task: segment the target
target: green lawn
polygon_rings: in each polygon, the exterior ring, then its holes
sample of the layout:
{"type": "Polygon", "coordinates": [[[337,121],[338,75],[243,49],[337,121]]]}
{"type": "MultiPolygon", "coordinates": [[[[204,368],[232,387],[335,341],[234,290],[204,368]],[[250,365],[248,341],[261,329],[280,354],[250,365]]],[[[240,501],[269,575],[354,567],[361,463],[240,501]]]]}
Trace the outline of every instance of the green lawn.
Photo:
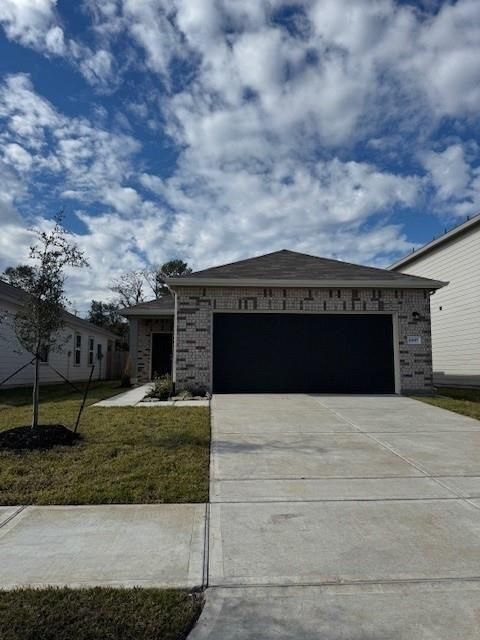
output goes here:
{"type": "Polygon", "coordinates": [[[437,395],[424,397],[419,396],[417,399],[430,404],[480,420],[480,389],[446,388],[438,388],[437,395]]]}
{"type": "Polygon", "coordinates": [[[49,588],[45,589],[26,589],[0,592],[0,639],[5,640],[180,640],[186,637],[201,612],[203,601],[202,595],[175,590],[94,588],[77,590],[49,588]]]}
{"type": "MultiPolygon", "coordinates": [[[[80,427],[82,440],[73,447],[57,447],[51,450],[26,452],[0,451],[0,504],[69,504],[203,502],[208,501],[209,448],[210,432],[208,408],[96,408],[91,406],[85,409],[80,427]]],[[[40,423],[61,423],[72,428],[82,397],[63,385],[44,387],[41,392],[40,423]]],[[[31,411],[29,389],[0,390],[0,430],[29,424],[31,411]]],[[[97,383],[89,396],[89,404],[120,392],[117,383],[97,383]]]]}

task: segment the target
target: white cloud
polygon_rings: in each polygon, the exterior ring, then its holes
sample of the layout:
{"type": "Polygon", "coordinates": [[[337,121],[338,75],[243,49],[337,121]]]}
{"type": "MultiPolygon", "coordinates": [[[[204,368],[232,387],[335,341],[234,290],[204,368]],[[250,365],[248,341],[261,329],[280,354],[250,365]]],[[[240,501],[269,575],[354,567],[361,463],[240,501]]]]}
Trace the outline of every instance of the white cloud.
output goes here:
{"type": "Polygon", "coordinates": [[[420,156],[424,166],[430,175],[431,182],[435,189],[435,199],[437,204],[442,210],[446,210],[458,216],[472,215],[480,210],[480,165],[475,166],[469,163],[464,145],[457,143],[449,146],[442,151],[427,151],[420,156]]]}
{"type": "Polygon", "coordinates": [[[130,33],[134,40],[144,49],[147,59],[147,66],[154,71],[161,73],[164,77],[168,79],[168,67],[171,59],[175,54],[180,53],[180,35],[174,26],[173,22],[175,5],[167,0],[123,0],[123,13],[130,33]]]}
{"type": "Polygon", "coordinates": [[[4,27],[6,35],[10,39],[19,41],[23,45],[61,55],[64,53],[63,31],[57,23],[58,19],[56,10],[57,0],[3,0],[0,4],[0,23],[4,27]]]}
{"type": "Polygon", "coordinates": [[[111,204],[119,213],[134,215],[141,204],[141,199],[136,190],[130,187],[117,187],[111,189],[107,188],[104,196],[104,200],[107,204],[111,204]]]}
{"type": "Polygon", "coordinates": [[[32,157],[28,151],[27,151],[21,146],[16,143],[8,143],[3,150],[5,162],[14,166],[19,172],[28,171],[32,164],[32,157]]]}
{"type": "Polygon", "coordinates": [[[437,191],[438,196],[443,199],[449,199],[453,197],[461,197],[470,180],[470,168],[465,159],[463,147],[459,143],[448,147],[442,152],[437,152],[431,151],[423,155],[423,164],[430,174],[437,191]]]}
{"type": "Polygon", "coordinates": [[[80,69],[87,80],[93,85],[98,84],[103,85],[108,83],[112,77],[114,65],[112,54],[104,49],[100,49],[95,52],[91,52],[85,57],[81,54],[81,59],[79,63],[80,69]]]}
{"type": "Polygon", "coordinates": [[[391,0],[309,0],[287,3],[294,16],[282,22],[283,1],[231,0],[86,0],[96,45],[67,37],[52,1],[9,2],[0,6],[0,17],[8,36],[28,46],[70,59],[92,85],[102,90],[122,83],[122,69],[132,67],[147,78],[149,91],[162,87],[161,101],[140,91],[126,106],[132,116],[131,126],[120,110],[111,121],[116,128],[109,128],[109,113],[96,118],[68,117],[36,93],[27,75],[11,75],[0,89],[2,159],[5,172],[19,180],[11,197],[0,191],[0,205],[12,226],[32,175],[43,177],[54,193],[78,205],[85,232],[78,240],[91,252],[92,266],[88,274],[76,275],[75,293],[84,300],[122,270],[181,255],[198,267],[284,247],[353,260],[378,263],[410,247],[401,228],[390,221],[393,211],[430,205],[441,214],[462,215],[480,207],[480,174],[477,149],[452,137],[433,143],[431,138],[448,116],[448,126],[458,131],[476,115],[480,101],[480,2],[473,0],[444,3],[435,14],[391,0]],[[157,135],[169,134],[179,155],[169,178],[155,174],[150,164],[135,162],[143,147],[131,134],[141,123],[150,128],[151,144],[157,135]],[[180,78],[181,90],[171,77],[172,63],[180,60],[187,70],[180,78]],[[13,4],[28,8],[12,13],[13,4]],[[419,157],[427,175],[420,175],[419,157]]]}
{"type": "Polygon", "coordinates": [[[471,113],[476,115],[480,101],[480,66],[477,62],[480,58],[480,3],[476,0],[460,0],[453,4],[445,3],[434,18],[426,21],[418,33],[418,41],[412,56],[412,66],[418,70],[423,85],[431,100],[434,107],[439,113],[452,116],[471,113]]]}

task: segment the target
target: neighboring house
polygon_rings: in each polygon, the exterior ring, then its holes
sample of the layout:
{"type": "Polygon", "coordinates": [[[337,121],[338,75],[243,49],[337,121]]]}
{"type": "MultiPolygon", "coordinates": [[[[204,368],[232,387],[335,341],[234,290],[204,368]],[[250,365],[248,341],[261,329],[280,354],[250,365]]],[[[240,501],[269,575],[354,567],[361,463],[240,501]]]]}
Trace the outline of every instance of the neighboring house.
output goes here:
{"type": "Polygon", "coordinates": [[[248,392],[400,393],[429,392],[432,388],[430,317],[430,293],[444,286],[442,282],[284,250],[166,280],[174,295],[126,309],[123,313],[130,321],[130,351],[133,365],[132,378],[141,382],[149,381],[154,373],[172,372],[177,390],[203,388],[213,392],[243,393],[248,392]]]}
{"type": "Polygon", "coordinates": [[[431,302],[434,383],[439,385],[480,386],[480,214],[472,218],[393,264],[390,268],[392,271],[449,281],[449,285],[436,293],[431,302]]]}
{"type": "MultiPolygon", "coordinates": [[[[65,328],[63,332],[64,345],[61,351],[53,351],[44,354],[44,360],[40,367],[40,382],[56,383],[62,381],[61,376],[53,370],[58,371],[70,381],[79,381],[88,379],[92,364],[95,364],[94,379],[107,379],[113,376],[112,362],[116,336],[112,333],[65,311],[65,328]]],[[[25,292],[0,280],[0,383],[33,358],[30,353],[23,350],[16,337],[13,324],[14,315],[21,309],[26,296],[25,292]]],[[[10,387],[33,384],[33,365],[29,365],[2,385],[10,387]]]]}

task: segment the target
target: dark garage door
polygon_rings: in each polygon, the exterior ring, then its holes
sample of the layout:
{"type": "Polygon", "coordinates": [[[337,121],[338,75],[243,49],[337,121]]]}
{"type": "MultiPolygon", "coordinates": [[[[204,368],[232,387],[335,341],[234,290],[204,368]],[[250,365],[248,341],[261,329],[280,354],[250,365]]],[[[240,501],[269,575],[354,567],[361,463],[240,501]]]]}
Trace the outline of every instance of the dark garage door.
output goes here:
{"type": "Polygon", "coordinates": [[[316,393],[394,393],[394,365],[392,315],[346,314],[328,314],[220,313],[214,315],[213,348],[213,391],[219,393],[316,393]]]}

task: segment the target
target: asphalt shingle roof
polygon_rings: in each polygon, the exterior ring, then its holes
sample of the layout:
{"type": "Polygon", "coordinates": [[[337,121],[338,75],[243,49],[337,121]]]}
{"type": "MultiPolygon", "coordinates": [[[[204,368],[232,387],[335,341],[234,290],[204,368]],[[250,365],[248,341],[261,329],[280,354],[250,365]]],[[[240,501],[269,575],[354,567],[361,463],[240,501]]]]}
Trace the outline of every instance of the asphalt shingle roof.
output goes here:
{"type": "Polygon", "coordinates": [[[408,282],[410,287],[414,285],[415,280],[425,285],[427,279],[376,268],[353,264],[336,260],[313,256],[288,250],[283,250],[195,272],[186,276],[168,280],[173,284],[181,284],[183,280],[187,281],[204,280],[238,280],[236,279],[311,281],[345,281],[363,283],[367,284],[372,281],[381,281],[390,282],[399,286],[408,282]]]}
{"type": "Polygon", "coordinates": [[[175,304],[173,296],[168,294],[161,297],[161,298],[131,306],[121,312],[123,316],[134,315],[141,315],[144,313],[147,315],[155,314],[156,315],[170,315],[174,313],[175,304]]]}

